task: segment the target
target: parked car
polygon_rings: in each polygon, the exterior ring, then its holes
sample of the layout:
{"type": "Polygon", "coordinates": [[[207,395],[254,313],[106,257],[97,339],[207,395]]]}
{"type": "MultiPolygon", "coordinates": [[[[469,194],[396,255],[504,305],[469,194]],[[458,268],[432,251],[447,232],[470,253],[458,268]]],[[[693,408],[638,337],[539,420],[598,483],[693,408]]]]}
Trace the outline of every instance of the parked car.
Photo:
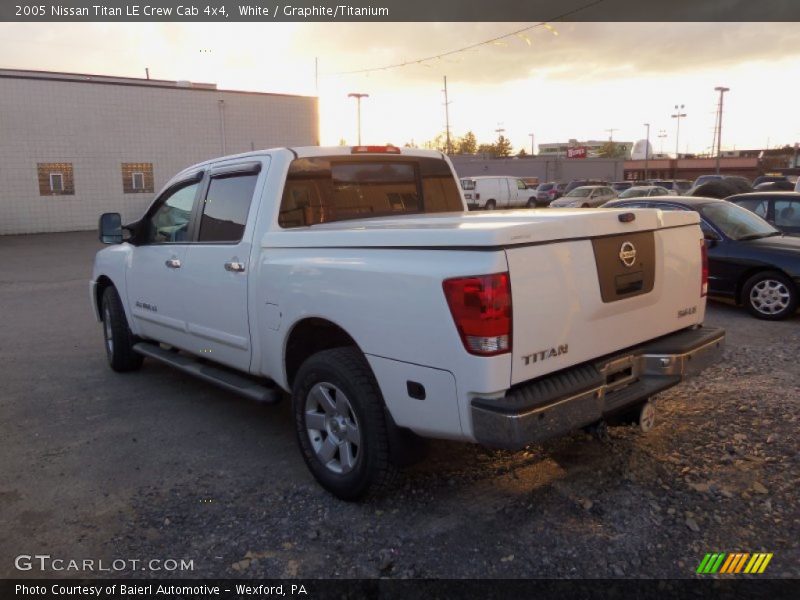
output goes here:
{"type": "Polygon", "coordinates": [[[612,182],[610,186],[615,193],[619,194],[625,190],[630,189],[634,185],[634,181],[621,181],[619,182],[612,182]]]}
{"type": "Polygon", "coordinates": [[[648,181],[649,184],[663,187],[671,192],[675,192],[679,195],[685,195],[692,187],[692,182],[687,180],[675,179],[670,180],[668,179],[656,179],[648,181]]]}
{"type": "Polygon", "coordinates": [[[584,208],[593,207],[597,207],[612,199],[617,197],[611,188],[607,186],[582,186],[572,190],[559,199],[551,203],[550,207],[556,208],[575,207],[584,208]]]}
{"type": "Polygon", "coordinates": [[[800,236],[800,193],[792,192],[778,192],[770,193],[756,192],[731,196],[727,200],[745,208],[761,217],[785,234],[793,236],[800,236]]]}
{"type": "Polygon", "coordinates": [[[587,186],[609,186],[608,182],[603,180],[589,179],[583,179],[579,180],[571,180],[566,186],[563,195],[565,195],[574,189],[578,187],[587,186]]]}
{"type": "Polygon", "coordinates": [[[524,181],[526,185],[529,190],[536,190],[540,182],[538,177],[521,177],[522,181],[524,181]]]}
{"type": "MultiPolygon", "coordinates": [[[[102,329],[108,363],[114,371],[136,371],[147,357],[246,397],[274,404],[291,393],[291,423],[304,461],[321,486],[342,499],[352,500],[382,489],[421,436],[481,443],[487,447],[517,449],[594,424],[616,413],[636,412],[644,430],[652,426],[653,406],[647,399],[721,357],[725,331],[702,327],[706,308],[702,236],[696,215],[675,213],[657,219],[653,211],[634,211],[623,220],[611,211],[543,211],[527,218],[521,211],[468,213],[449,159],[437,152],[389,146],[283,148],[228,156],[191,166],[171,179],[139,220],[123,227],[118,212],[100,217],[100,239],[111,246],[96,253],[89,294],[102,329]]],[[[118,381],[127,391],[139,385],[134,377],[118,381]]]]}
{"type": "Polygon", "coordinates": [[[800,193],[800,177],[796,180],[794,191],[800,193]]]}
{"type": "Polygon", "coordinates": [[[624,191],[617,196],[620,198],[631,198],[655,196],[677,195],[677,192],[672,192],[664,187],[653,185],[643,185],[639,186],[634,186],[624,191]]]}
{"type": "Polygon", "coordinates": [[[685,195],[700,197],[709,197],[723,199],[735,194],[751,192],[752,188],[744,181],[733,178],[725,178],[707,181],[692,189],[685,195]]]}
{"type": "Polygon", "coordinates": [[[687,191],[687,194],[701,196],[705,195],[697,188],[705,184],[718,183],[723,183],[735,193],[744,193],[752,191],[752,182],[743,176],[731,175],[724,175],[710,174],[698,177],[695,181],[691,189],[687,191]]]}
{"type": "Polygon", "coordinates": [[[709,295],[729,298],[742,305],[755,317],[768,320],[784,319],[793,315],[797,309],[800,286],[800,239],[786,236],[759,216],[734,203],[719,199],[696,197],[660,197],[635,200],[616,200],[605,204],[609,208],[658,208],[665,211],[695,211],[701,215],[701,225],[707,245],[709,272],[709,295]]]}
{"type": "Polygon", "coordinates": [[[537,205],[547,206],[554,200],[559,198],[563,195],[563,191],[566,186],[566,184],[554,182],[547,182],[539,185],[536,191],[536,199],[537,205]]]}
{"type": "Polygon", "coordinates": [[[753,186],[753,191],[794,191],[795,187],[795,184],[787,178],[782,180],[774,181],[766,181],[753,186]]]}
{"type": "Polygon", "coordinates": [[[784,175],[762,175],[757,177],[753,180],[752,185],[754,188],[758,185],[765,183],[787,182],[791,183],[788,177],[784,175]]]}
{"type": "Polygon", "coordinates": [[[529,190],[523,179],[506,176],[477,176],[461,178],[461,184],[469,209],[482,209],[489,210],[522,207],[534,207],[536,203],[536,191],[529,190]]]}

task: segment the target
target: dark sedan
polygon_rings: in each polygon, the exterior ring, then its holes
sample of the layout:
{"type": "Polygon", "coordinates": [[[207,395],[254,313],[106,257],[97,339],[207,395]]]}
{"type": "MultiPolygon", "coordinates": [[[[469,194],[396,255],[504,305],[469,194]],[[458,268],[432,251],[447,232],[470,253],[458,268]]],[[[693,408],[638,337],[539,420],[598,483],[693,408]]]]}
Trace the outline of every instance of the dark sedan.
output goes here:
{"type": "Polygon", "coordinates": [[[756,192],[731,196],[725,199],[753,212],[787,235],[800,236],[800,193],[790,192],[756,192]]]}
{"type": "Polygon", "coordinates": [[[794,314],[798,305],[798,291],[800,287],[800,239],[786,236],[756,214],[728,201],[710,198],[665,196],[623,200],[612,200],[603,206],[609,208],[658,208],[664,210],[690,210],[698,212],[701,218],[700,225],[706,240],[709,263],[709,294],[732,299],[743,305],[756,317],[769,320],[784,319],[794,314]]]}

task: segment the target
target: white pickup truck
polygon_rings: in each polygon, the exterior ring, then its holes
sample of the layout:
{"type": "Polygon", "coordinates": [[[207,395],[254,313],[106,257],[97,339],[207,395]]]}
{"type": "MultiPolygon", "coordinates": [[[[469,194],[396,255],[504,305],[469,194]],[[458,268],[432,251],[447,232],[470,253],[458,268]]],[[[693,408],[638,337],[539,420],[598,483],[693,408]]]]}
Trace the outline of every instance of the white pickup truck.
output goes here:
{"type": "Polygon", "coordinates": [[[687,211],[583,209],[468,212],[449,159],[437,152],[367,146],[327,148],[283,148],[220,158],[189,167],[169,181],[140,220],[123,227],[116,212],[100,217],[100,240],[112,245],[96,254],[90,297],[103,328],[108,359],[114,371],[136,370],[147,356],[250,398],[273,403],[291,393],[297,440],[307,465],[320,484],[340,498],[355,499],[381,488],[421,437],[442,438],[515,449],[638,410],[645,428],[653,422],[651,396],[719,358],[724,339],[723,330],[703,327],[706,287],[705,248],[696,213],[687,211]]]}

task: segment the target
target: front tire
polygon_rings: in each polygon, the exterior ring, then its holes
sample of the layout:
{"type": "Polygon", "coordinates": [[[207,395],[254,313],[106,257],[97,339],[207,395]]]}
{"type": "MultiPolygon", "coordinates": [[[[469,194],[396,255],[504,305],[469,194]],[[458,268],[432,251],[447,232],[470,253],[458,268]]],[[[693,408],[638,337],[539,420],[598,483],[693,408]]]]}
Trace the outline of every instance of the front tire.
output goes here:
{"type": "Polygon", "coordinates": [[[295,379],[292,397],[292,407],[298,444],[307,466],[320,485],[340,499],[351,501],[378,493],[390,484],[396,472],[391,462],[388,430],[381,393],[367,362],[358,349],[347,347],[326,350],[313,355],[302,364],[295,379]]]}
{"type": "Polygon", "coordinates": [[[532,198],[528,200],[526,207],[529,208],[536,208],[537,204],[535,199],[532,198]]]}
{"type": "Polygon", "coordinates": [[[766,320],[782,320],[794,314],[798,305],[798,293],[793,283],[781,273],[775,272],[763,272],[755,275],[746,281],[742,289],[742,301],[749,312],[755,317],[766,320]]]}
{"type": "Polygon", "coordinates": [[[488,211],[489,210],[495,210],[496,208],[496,204],[495,200],[488,200],[485,205],[484,209],[488,211]]]}
{"type": "Polygon", "coordinates": [[[114,371],[121,372],[127,372],[137,370],[142,366],[143,356],[137,353],[132,349],[137,340],[130,330],[118,292],[112,285],[104,290],[102,297],[102,308],[104,343],[109,364],[114,371]]]}

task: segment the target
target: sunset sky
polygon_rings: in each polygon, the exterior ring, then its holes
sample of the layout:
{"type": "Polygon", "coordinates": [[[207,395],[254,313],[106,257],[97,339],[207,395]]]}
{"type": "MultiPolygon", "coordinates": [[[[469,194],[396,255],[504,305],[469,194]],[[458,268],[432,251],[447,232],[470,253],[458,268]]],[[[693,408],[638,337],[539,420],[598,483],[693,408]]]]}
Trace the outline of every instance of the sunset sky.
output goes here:
{"type": "Polygon", "coordinates": [[[480,141],[492,141],[502,126],[516,149],[530,150],[530,131],[538,143],[583,139],[607,139],[612,127],[614,139],[633,141],[645,137],[644,123],[649,122],[654,151],[675,152],[674,104],[684,104],[688,118],[681,120],[680,151],[707,152],[711,146],[717,98],[714,87],[722,84],[732,89],[725,97],[723,149],[785,145],[800,141],[800,113],[797,96],[800,83],[800,28],[791,23],[553,23],[554,32],[541,26],[494,44],[415,65],[363,74],[341,73],[420,59],[486,40],[534,24],[518,23],[313,23],[0,24],[0,67],[62,71],[143,77],[147,66],[154,78],[215,82],[220,88],[316,95],[314,62],[318,56],[322,144],[356,143],[355,106],[347,92],[369,93],[362,106],[363,143],[423,143],[444,130],[442,75],[448,75],[451,129],[455,136],[473,130],[480,141]],[[656,137],[664,129],[667,138],[656,137]]]}

